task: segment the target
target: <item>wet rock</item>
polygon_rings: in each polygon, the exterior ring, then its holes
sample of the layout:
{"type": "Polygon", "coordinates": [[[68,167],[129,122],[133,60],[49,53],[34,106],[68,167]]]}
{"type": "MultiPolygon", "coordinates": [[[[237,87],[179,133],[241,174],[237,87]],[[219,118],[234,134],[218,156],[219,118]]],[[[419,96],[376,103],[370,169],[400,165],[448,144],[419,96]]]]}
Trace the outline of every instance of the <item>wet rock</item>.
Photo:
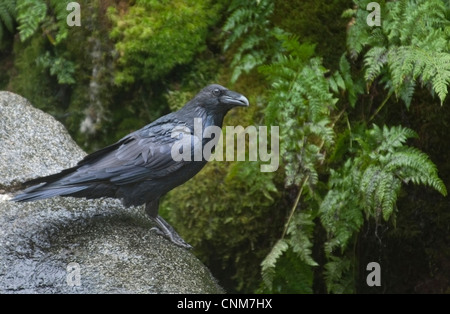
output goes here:
{"type": "Polygon", "coordinates": [[[219,293],[223,292],[207,269],[192,253],[173,244],[150,230],[152,225],[145,215],[142,207],[124,209],[119,200],[109,199],[90,200],[60,197],[28,203],[15,203],[8,200],[22,181],[54,173],[76,164],[85,154],[74,142],[61,124],[48,115],[32,107],[24,98],[8,92],[0,92],[0,191],[0,287],[0,293],[219,293]]]}
{"type": "Polygon", "coordinates": [[[8,92],[0,92],[0,189],[5,190],[5,187],[10,187],[29,179],[58,172],[64,168],[73,166],[86,155],[76,144],[72,139],[61,123],[57,122],[54,118],[38,109],[34,108],[27,100],[15,94],[8,92]]]}

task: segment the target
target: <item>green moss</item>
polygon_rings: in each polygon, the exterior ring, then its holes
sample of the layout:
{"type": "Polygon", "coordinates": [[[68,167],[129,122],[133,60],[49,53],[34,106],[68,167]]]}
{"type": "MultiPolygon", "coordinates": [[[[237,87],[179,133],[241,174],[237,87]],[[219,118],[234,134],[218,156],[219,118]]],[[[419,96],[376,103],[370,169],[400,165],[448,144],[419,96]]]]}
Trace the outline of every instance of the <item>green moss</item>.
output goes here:
{"type": "Polygon", "coordinates": [[[14,46],[15,59],[14,62],[15,68],[11,72],[11,79],[9,85],[10,90],[28,99],[34,106],[55,115],[61,112],[58,109],[61,99],[58,99],[58,90],[61,90],[55,79],[48,75],[44,68],[39,65],[36,60],[47,51],[46,41],[40,36],[35,36],[27,43],[16,42],[14,46]]]}
{"type": "Polygon", "coordinates": [[[297,35],[302,43],[308,42],[317,44],[316,49],[317,53],[324,58],[324,67],[337,70],[340,56],[346,51],[346,32],[347,20],[341,17],[342,13],[347,9],[353,6],[353,0],[323,1],[305,1],[301,0],[287,1],[280,0],[276,2],[274,14],[272,19],[275,25],[293,34],[297,35]]]}
{"type": "Polygon", "coordinates": [[[130,7],[126,13],[122,14],[115,9],[110,9],[109,14],[114,25],[110,36],[117,41],[116,48],[119,54],[118,65],[119,69],[116,73],[115,82],[119,84],[130,84],[138,80],[149,82],[166,75],[176,66],[186,64],[193,60],[195,54],[205,49],[205,44],[208,27],[216,22],[217,8],[208,1],[160,1],[140,0],[130,7]]]}

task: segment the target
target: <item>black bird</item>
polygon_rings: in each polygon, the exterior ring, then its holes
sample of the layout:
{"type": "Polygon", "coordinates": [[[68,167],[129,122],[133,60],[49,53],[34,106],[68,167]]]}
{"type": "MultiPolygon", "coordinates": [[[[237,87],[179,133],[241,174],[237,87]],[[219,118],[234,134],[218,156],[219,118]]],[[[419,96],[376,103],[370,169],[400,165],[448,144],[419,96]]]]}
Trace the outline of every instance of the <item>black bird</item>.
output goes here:
{"type": "MultiPolygon", "coordinates": [[[[87,156],[74,167],[64,170],[59,173],[25,182],[25,186],[33,185],[11,200],[19,202],[32,201],[58,196],[83,197],[89,199],[108,197],[121,199],[126,207],[145,204],[146,213],[159,227],[158,231],[177,245],[188,248],[190,247],[163,218],[158,215],[159,198],[174,188],[186,182],[201,170],[208,161],[203,158],[196,162],[194,158],[194,141],[199,139],[194,133],[194,119],[201,119],[203,130],[210,126],[222,127],[224,117],[229,110],[237,106],[248,106],[249,102],[245,96],[214,83],[202,89],[195,97],[179,110],[161,117],[148,125],[124,137],[116,143],[106,147],[87,156]],[[172,156],[172,146],[181,139],[190,141],[192,159],[176,161],[172,156]],[[183,127],[186,133],[179,133],[174,136],[173,132],[183,127]]],[[[202,138],[202,147],[214,138],[202,138]]]]}

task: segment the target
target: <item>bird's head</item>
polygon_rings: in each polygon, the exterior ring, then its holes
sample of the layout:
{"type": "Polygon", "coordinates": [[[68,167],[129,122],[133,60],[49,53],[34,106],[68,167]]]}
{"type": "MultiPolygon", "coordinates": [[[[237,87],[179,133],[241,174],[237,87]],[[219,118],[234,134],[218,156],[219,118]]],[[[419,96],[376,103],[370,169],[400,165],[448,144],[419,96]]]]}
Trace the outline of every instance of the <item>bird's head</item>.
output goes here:
{"type": "Polygon", "coordinates": [[[220,85],[216,84],[212,84],[204,88],[194,97],[193,102],[195,102],[195,105],[203,108],[207,111],[213,113],[222,113],[224,114],[234,107],[240,106],[245,107],[249,106],[249,102],[247,98],[241,94],[230,90],[220,85]]]}

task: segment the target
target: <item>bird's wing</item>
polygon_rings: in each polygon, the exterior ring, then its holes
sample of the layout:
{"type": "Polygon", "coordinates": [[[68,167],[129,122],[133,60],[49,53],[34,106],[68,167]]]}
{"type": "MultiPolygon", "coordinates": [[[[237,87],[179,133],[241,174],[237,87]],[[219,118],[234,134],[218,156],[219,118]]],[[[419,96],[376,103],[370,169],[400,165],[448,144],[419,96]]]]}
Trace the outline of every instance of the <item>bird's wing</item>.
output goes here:
{"type": "Polygon", "coordinates": [[[88,156],[79,163],[77,171],[67,178],[71,184],[78,184],[83,182],[107,180],[117,185],[128,184],[145,180],[160,178],[171,174],[186,165],[187,161],[176,161],[172,156],[172,146],[181,138],[191,144],[194,138],[189,129],[181,122],[177,120],[173,120],[165,121],[163,120],[157,123],[153,123],[146,127],[127,136],[117,143],[92,154],[88,156]],[[184,132],[179,132],[177,136],[173,136],[173,130],[184,130],[184,132]]]}
{"type": "Polygon", "coordinates": [[[69,186],[74,187],[96,182],[109,182],[119,185],[131,184],[145,180],[150,180],[168,176],[190,163],[183,160],[177,161],[172,158],[171,150],[173,145],[182,138],[189,143],[198,141],[184,122],[177,119],[170,114],[157,120],[143,128],[126,136],[116,143],[88,155],[73,168],[66,169],[56,174],[31,180],[24,184],[28,186],[43,183],[51,188],[69,186]],[[178,136],[172,136],[177,129],[183,132],[178,132],[178,136]]]}

